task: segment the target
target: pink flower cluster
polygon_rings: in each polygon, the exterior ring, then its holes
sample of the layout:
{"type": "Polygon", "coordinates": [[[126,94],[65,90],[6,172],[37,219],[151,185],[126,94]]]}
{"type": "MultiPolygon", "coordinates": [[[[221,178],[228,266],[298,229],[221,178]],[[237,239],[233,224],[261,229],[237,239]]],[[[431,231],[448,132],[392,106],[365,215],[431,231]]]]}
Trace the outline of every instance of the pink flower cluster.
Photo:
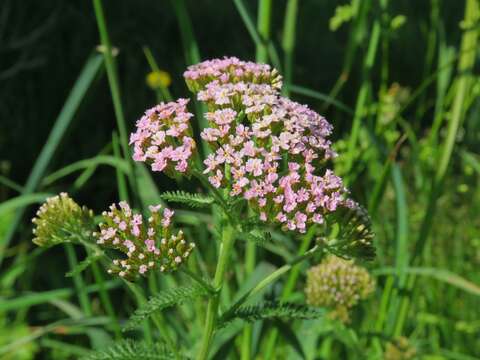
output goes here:
{"type": "Polygon", "coordinates": [[[146,221],[141,214],[134,213],[127,202],[119,202],[119,206],[112,204],[109,212],[103,212],[103,222],[99,226],[100,232],[93,235],[97,237],[97,244],[113,248],[125,254],[126,258],[113,260],[113,266],[108,272],[113,273],[118,273],[120,277],[131,278],[139,275],[144,275],[149,270],[157,268],[162,272],[174,271],[188,257],[195,246],[195,243],[186,243],[181,229],[176,235],[172,234],[171,220],[174,214],[172,210],[165,208],[161,212],[161,206],[150,206],[151,217],[146,221]]]}
{"type": "Polygon", "coordinates": [[[282,85],[282,79],[277,70],[271,67],[267,64],[260,64],[252,62],[244,62],[235,57],[226,57],[219,59],[208,60],[195,65],[191,65],[184,73],[187,85],[191,91],[195,93],[203,89],[205,85],[217,79],[221,84],[242,82],[262,84],[267,84],[276,89],[280,89],[282,85]]]}
{"type": "MultiPolygon", "coordinates": [[[[231,196],[239,196],[247,200],[252,208],[257,211],[262,221],[278,222],[285,228],[303,233],[311,223],[324,223],[325,215],[335,211],[338,207],[351,208],[357,205],[347,198],[348,192],[340,178],[324,168],[326,161],[336,156],[328,139],[333,129],[326,119],[308,108],[280,95],[281,79],[276,70],[267,65],[241,61],[236,58],[226,58],[206,61],[189,67],[184,74],[189,89],[197,94],[197,99],[207,105],[208,111],[205,116],[210,126],[202,130],[200,137],[210,145],[213,151],[204,161],[209,181],[215,188],[225,188],[231,196]]],[[[135,147],[134,160],[151,162],[153,171],[173,171],[186,172],[195,146],[190,130],[189,120],[192,115],[186,111],[186,100],[180,99],[175,103],[161,104],[147,112],[137,123],[137,130],[130,138],[135,147]]]]}
{"type": "Polygon", "coordinates": [[[192,138],[189,120],[193,115],[188,111],[186,106],[190,100],[184,99],[179,99],[175,102],[162,103],[146,111],[144,115],[136,123],[136,132],[131,134],[129,143],[134,145],[134,151],[133,158],[135,161],[146,162],[150,164],[153,171],[164,171],[168,174],[172,174],[174,170],[183,173],[188,171],[190,161],[196,146],[194,139],[192,138]]]}
{"type": "Polygon", "coordinates": [[[331,146],[331,141],[327,139],[333,128],[325,119],[307,107],[280,96],[278,89],[267,84],[244,81],[226,82],[214,77],[212,81],[204,85],[197,95],[198,100],[206,103],[209,110],[205,115],[211,126],[203,130],[201,134],[202,139],[210,144],[214,152],[203,162],[206,166],[204,173],[209,175],[209,181],[216,188],[227,188],[231,196],[241,196],[249,202],[251,207],[257,210],[262,221],[278,222],[286,228],[304,233],[308,225],[314,223],[322,224],[326,214],[334,211],[339,207],[352,207],[356,204],[347,198],[348,192],[339,177],[335,176],[331,170],[324,170],[325,161],[336,156],[331,146]]]}

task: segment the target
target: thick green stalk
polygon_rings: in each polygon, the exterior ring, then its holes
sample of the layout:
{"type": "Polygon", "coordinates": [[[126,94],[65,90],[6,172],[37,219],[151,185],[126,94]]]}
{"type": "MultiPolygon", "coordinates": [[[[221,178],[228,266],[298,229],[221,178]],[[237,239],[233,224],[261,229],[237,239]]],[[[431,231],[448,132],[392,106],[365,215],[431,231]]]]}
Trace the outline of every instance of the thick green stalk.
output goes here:
{"type": "MultiPolygon", "coordinates": [[[[421,256],[430,233],[432,226],[436,210],[437,201],[442,189],[445,177],[447,173],[459,127],[464,117],[466,110],[464,105],[467,95],[472,83],[472,77],[471,72],[475,61],[476,55],[475,51],[471,52],[466,50],[475,48],[477,44],[479,30],[475,26],[480,18],[480,7],[477,0],[466,0],[464,23],[469,27],[463,32],[461,47],[462,54],[459,59],[458,70],[457,90],[452,107],[451,112],[452,116],[447,129],[447,136],[443,145],[443,150],[439,158],[437,170],[434,177],[428,203],[412,257],[412,264],[416,259],[421,260],[421,256]]],[[[410,297],[404,297],[401,302],[400,309],[395,326],[394,335],[398,335],[402,333],[403,327],[408,313],[410,301],[410,297]]],[[[407,289],[412,290],[415,284],[415,276],[411,275],[408,280],[407,289]]]]}
{"type": "Polygon", "coordinates": [[[272,0],[259,0],[258,9],[257,27],[262,43],[256,45],[256,61],[259,62],[264,63],[268,61],[268,47],[267,45],[270,40],[271,8],[272,10],[272,0]]]}
{"type": "Polygon", "coordinates": [[[296,26],[298,6],[298,0],[288,0],[287,7],[285,17],[283,33],[282,46],[285,54],[284,63],[284,85],[283,92],[285,96],[289,95],[289,87],[292,83],[293,63],[293,57],[295,44],[296,30],[296,26]]]}
{"type": "Polygon", "coordinates": [[[215,324],[217,319],[220,296],[220,292],[222,288],[226,268],[234,242],[234,229],[230,224],[226,223],[224,226],[222,233],[222,242],[220,246],[220,252],[213,283],[213,287],[217,290],[217,294],[216,294],[210,298],[207,307],[207,312],[205,322],[205,326],[200,351],[197,357],[198,360],[207,360],[215,329],[215,324]]]}
{"type": "MultiPolygon", "coordinates": [[[[262,43],[257,44],[256,51],[256,62],[265,63],[268,61],[268,52],[267,43],[269,42],[270,30],[272,0],[259,0],[258,9],[257,27],[259,35],[261,36],[262,43]]],[[[246,324],[243,333],[242,337],[241,360],[247,360],[251,359],[252,338],[253,326],[252,324],[246,324]]],[[[255,270],[256,258],[256,244],[253,242],[248,242],[246,245],[245,262],[245,276],[249,275],[255,270]]]]}

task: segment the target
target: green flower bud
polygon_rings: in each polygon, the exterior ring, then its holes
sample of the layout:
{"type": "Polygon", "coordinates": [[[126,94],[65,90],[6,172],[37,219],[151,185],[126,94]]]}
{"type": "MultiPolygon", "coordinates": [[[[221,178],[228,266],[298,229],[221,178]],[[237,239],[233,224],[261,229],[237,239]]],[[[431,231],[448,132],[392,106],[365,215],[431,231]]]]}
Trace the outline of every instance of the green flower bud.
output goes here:
{"type": "Polygon", "coordinates": [[[407,338],[402,336],[395,339],[391,342],[387,343],[384,354],[384,360],[410,360],[415,358],[416,354],[416,350],[410,343],[407,338]]]}
{"type": "Polygon", "coordinates": [[[48,247],[67,242],[74,242],[88,235],[93,227],[93,212],[85,207],[81,207],[65,193],[61,193],[53,197],[47,198],[45,203],[40,207],[32,221],[35,225],[33,231],[34,237],[33,242],[40,247],[48,247]]]}
{"type": "Polygon", "coordinates": [[[376,284],[366,269],[356,265],[352,261],[343,259],[333,255],[328,255],[320,264],[309,269],[307,273],[307,281],[305,291],[307,302],[311,305],[321,307],[327,307],[332,309],[331,316],[344,322],[349,322],[349,310],[361,300],[367,298],[374,290],[376,284]]]}

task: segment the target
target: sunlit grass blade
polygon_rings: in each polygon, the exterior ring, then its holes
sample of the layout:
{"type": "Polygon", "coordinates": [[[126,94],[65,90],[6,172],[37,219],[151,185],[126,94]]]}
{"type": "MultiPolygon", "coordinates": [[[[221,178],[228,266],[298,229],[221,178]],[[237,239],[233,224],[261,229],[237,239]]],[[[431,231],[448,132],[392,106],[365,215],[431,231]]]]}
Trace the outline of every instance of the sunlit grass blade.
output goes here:
{"type": "MultiPolygon", "coordinates": [[[[478,29],[466,29],[463,34],[461,44],[462,54],[459,59],[457,81],[457,90],[451,111],[451,119],[448,125],[447,135],[442,147],[442,151],[439,156],[436,170],[429,195],[428,202],[421,225],[418,237],[416,241],[411,263],[416,263],[420,261],[432,227],[435,215],[438,197],[441,192],[450,162],[452,155],[458,131],[467,109],[464,105],[466,97],[472,85],[472,77],[471,73],[476,57],[476,51],[464,51],[476,47],[479,32],[478,29]]],[[[480,19],[480,4],[475,0],[466,0],[465,5],[465,22],[470,24],[474,23],[480,19]]],[[[407,316],[410,303],[408,299],[404,296],[397,319],[396,328],[396,333],[400,335],[407,316]]],[[[409,290],[413,289],[415,282],[415,275],[409,277],[407,286],[409,290]]]]}
{"type": "Polygon", "coordinates": [[[480,296],[480,284],[476,284],[450,271],[445,269],[425,267],[404,267],[400,272],[398,268],[390,267],[382,267],[372,270],[373,274],[378,276],[389,275],[393,275],[397,277],[402,276],[402,274],[413,274],[415,275],[429,277],[449,285],[476,296],[480,296]]]}

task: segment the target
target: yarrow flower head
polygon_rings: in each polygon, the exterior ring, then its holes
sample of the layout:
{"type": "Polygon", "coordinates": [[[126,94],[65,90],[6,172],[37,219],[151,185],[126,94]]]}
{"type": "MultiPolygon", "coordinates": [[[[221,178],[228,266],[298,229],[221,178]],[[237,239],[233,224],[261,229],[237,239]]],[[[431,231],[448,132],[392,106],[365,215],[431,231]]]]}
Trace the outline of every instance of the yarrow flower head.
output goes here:
{"type": "Polygon", "coordinates": [[[242,82],[262,84],[267,84],[276,89],[280,89],[282,85],[282,79],[277,70],[268,65],[242,61],[235,57],[225,57],[221,59],[208,60],[195,65],[191,65],[184,73],[187,85],[191,91],[195,93],[203,89],[210,82],[217,80],[221,83],[233,83],[242,82]]]}
{"type": "Polygon", "coordinates": [[[60,194],[46,199],[46,202],[40,207],[32,221],[35,225],[33,231],[34,237],[33,242],[37,245],[43,247],[47,247],[66,242],[75,242],[89,235],[93,227],[93,212],[85,207],[81,207],[65,193],[60,194]]]}
{"type": "Polygon", "coordinates": [[[323,169],[326,161],[336,156],[327,137],[332,133],[332,126],[322,117],[307,107],[280,96],[277,90],[266,84],[255,84],[242,82],[221,84],[218,80],[214,80],[198,93],[198,99],[206,103],[209,110],[205,115],[211,126],[203,130],[201,136],[203,140],[208,142],[214,151],[204,162],[206,166],[204,173],[209,175],[209,181],[215,187],[227,188],[232,196],[242,196],[258,214],[261,221],[278,222],[286,229],[304,233],[310,224],[323,223],[326,215],[340,207],[352,207],[356,204],[347,198],[348,192],[343,185],[342,180],[330,170],[323,169]],[[287,167],[282,169],[282,164],[286,159],[287,167]]]}
{"type": "Polygon", "coordinates": [[[305,291],[307,301],[310,305],[322,307],[328,307],[332,309],[331,316],[345,322],[349,322],[349,310],[361,300],[367,298],[374,290],[376,284],[366,269],[356,265],[352,261],[343,259],[333,255],[328,255],[320,264],[309,269],[307,273],[307,279],[305,291]]]}
{"type": "MultiPolygon", "coordinates": [[[[280,224],[283,229],[305,233],[310,225],[325,223],[327,217],[338,210],[355,208],[357,204],[348,197],[349,193],[341,179],[326,167],[327,162],[336,156],[329,138],[334,128],[327,120],[306,106],[281,96],[281,78],[277,71],[268,65],[242,61],[233,57],[210,60],[189,67],[184,75],[188,87],[207,108],[205,115],[209,125],[201,131],[200,138],[209,144],[212,151],[204,161],[204,173],[213,187],[222,189],[232,197],[244,199],[263,222],[280,224]]],[[[188,122],[192,115],[185,110],[186,100],[181,99],[176,103],[161,104],[147,112],[137,123],[137,130],[131,137],[131,142],[134,146],[134,160],[150,162],[154,171],[163,171],[172,176],[172,171],[188,172],[195,147],[188,122]],[[179,116],[181,121],[174,120],[179,116]]]]}
{"type": "Polygon", "coordinates": [[[193,138],[189,120],[193,115],[187,109],[188,99],[179,99],[175,102],[162,103],[146,111],[144,115],[137,122],[137,127],[136,132],[131,134],[130,138],[130,142],[134,147],[133,159],[136,161],[145,162],[151,165],[152,171],[163,171],[168,175],[173,176],[174,171],[187,174],[196,145],[193,138]]]}
{"type": "Polygon", "coordinates": [[[139,275],[145,275],[149,270],[156,269],[162,272],[170,272],[176,270],[188,257],[196,244],[186,242],[182,230],[175,233],[172,228],[172,218],[175,212],[167,208],[162,209],[160,205],[148,207],[152,216],[145,220],[141,214],[134,213],[126,202],[121,202],[117,205],[112,203],[110,211],[102,213],[104,222],[99,225],[100,232],[94,234],[97,238],[97,244],[117,250],[125,254],[126,258],[113,260],[113,265],[109,272],[116,273],[123,278],[134,278],[139,275]]]}

